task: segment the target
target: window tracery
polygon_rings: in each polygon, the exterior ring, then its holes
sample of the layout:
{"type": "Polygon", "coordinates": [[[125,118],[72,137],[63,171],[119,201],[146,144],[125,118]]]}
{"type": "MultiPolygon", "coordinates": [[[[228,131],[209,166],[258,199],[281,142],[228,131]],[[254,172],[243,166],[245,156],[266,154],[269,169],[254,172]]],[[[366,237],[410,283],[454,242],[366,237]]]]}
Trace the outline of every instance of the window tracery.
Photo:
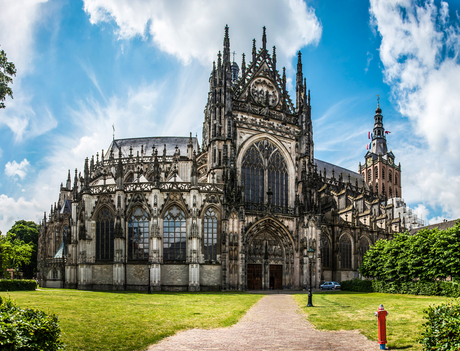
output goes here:
{"type": "Polygon", "coordinates": [[[363,258],[366,253],[369,249],[369,241],[365,238],[361,238],[360,242],[359,243],[358,253],[359,255],[359,260],[362,264],[363,261],[363,258]]]}
{"type": "Polygon", "coordinates": [[[178,206],[173,206],[166,212],[163,224],[163,257],[165,261],[185,261],[186,257],[186,220],[184,212],[178,206]]]}
{"type": "Polygon", "coordinates": [[[249,147],[243,157],[241,169],[245,190],[246,200],[250,202],[261,203],[265,203],[265,194],[269,187],[272,192],[272,204],[280,206],[288,207],[288,170],[286,161],[283,155],[272,143],[267,140],[263,140],[255,143],[249,147]]]}
{"type": "Polygon", "coordinates": [[[218,236],[217,234],[218,230],[217,227],[218,217],[217,212],[211,208],[206,211],[204,218],[204,235],[203,242],[204,246],[203,250],[204,256],[205,261],[209,261],[211,260],[215,261],[217,258],[217,240],[218,236]]]}
{"type": "Polygon", "coordinates": [[[326,268],[327,268],[331,267],[330,260],[330,249],[329,240],[323,235],[321,235],[321,252],[322,266],[326,268]]]}
{"type": "Polygon", "coordinates": [[[149,256],[148,251],[149,225],[148,216],[146,212],[140,207],[136,207],[129,218],[128,225],[128,260],[148,260],[149,256]]]}
{"type": "Polygon", "coordinates": [[[346,235],[343,235],[339,242],[342,268],[352,268],[352,247],[350,238],[346,235]]]}
{"type": "Polygon", "coordinates": [[[96,223],[96,260],[113,260],[114,256],[114,216],[110,210],[106,208],[102,208],[99,212],[97,216],[96,223]]]}

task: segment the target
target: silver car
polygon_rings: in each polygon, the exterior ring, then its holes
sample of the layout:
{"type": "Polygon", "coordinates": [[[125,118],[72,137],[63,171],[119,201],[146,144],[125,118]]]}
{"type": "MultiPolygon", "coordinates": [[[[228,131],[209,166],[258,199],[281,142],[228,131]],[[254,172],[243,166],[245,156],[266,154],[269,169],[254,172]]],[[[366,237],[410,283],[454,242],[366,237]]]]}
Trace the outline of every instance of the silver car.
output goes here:
{"type": "Polygon", "coordinates": [[[325,289],[326,290],[333,290],[340,289],[340,284],[337,282],[331,281],[327,281],[320,285],[321,290],[325,289]]]}

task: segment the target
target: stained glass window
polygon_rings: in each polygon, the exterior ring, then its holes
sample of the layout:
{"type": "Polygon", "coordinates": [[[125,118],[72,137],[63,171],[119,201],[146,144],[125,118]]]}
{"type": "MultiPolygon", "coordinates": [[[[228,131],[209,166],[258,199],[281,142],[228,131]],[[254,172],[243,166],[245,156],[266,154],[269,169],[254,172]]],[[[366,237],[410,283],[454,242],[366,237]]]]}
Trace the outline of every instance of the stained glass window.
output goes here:
{"type": "Polygon", "coordinates": [[[217,258],[217,237],[218,239],[217,230],[217,225],[218,219],[217,212],[211,208],[206,211],[204,219],[204,238],[203,242],[204,246],[204,258],[206,261],[213,260],[215,261],[217,258]]]}
{"type": "Polygon", "coordinates": [[[330,260],[330,247],[329,240],[323,235],[321,235],[321,256],[322,266],[325,267],[331,267],[330,260]]]}
{"type": "Polygon", "coordinates": [[[340,245],[341,260],[342,268],[352,268],[352,249],[351,242],[350,238],[346,235],[343,235],[341,239],[340,240],[339,247],[340,245]]]}
{"type": "Polygon", "coordinates": [[[252,145],[246,152],[243,157],[242,166],[242,179],[244,183],[245,189],[246,201],[260,203],[264,203],[264,170],[263,161],[260,153],[256,145],[252,145]]]}
{"type": "Polygon", "coordinates": [[[97,216],[96,223],[96,260],[113,260],[114,256],[114,217],[111,211],[106,208],[102,208],[99,212],[97,216]]]}
{"type": "Polygon", "coordinates": [[[176,206],[172,206],[166,213],[164,220],[163,229],[164,240],[163,241],[163,257],[165,261],[185,261],[186,257],[186,221],[184,213],[176,206]]]}
{"type": "Polygon", "coordinates": [[[360,242],[359,243],[359,247],[358,251],[360,258],[360,262],[363,262],[363,258],[365,254],[369,249],[369,241],[365,238],[361,238],[360,242]]]}
{"type": "Polygon", "coordinates": [[[288,206],[288,175],[287,166],[284,158],[277,149],[270,157],[268,165],[268,185],[272,192],[273,192],[272,203],[279,206],[288,206]]]}
{"type": "Polygon", "coordinates": [[[264,140],[255,143],[248,149],[243,157],[242,166],[242,177],[245,187],[246,200],[250,202],[262,203],[266,202],[265,195],[269,187],[272,192],[272,204],[288,207],[288,171],[286,162],[280,151],[268,140],[264,140]]]}
{"type": "Polygon", "coordinates": [[[149,256],[148,248],[149,232],[149,223],[147,213],[140,207],[136,207],[129,218],[128,225],[128,260],[148,260],[149,256]]]}

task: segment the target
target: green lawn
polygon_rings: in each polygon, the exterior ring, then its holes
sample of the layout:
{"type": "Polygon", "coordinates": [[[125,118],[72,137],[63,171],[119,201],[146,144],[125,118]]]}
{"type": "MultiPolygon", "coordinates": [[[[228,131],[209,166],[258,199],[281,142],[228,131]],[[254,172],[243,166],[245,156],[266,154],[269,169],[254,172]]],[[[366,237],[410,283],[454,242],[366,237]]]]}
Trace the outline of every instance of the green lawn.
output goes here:
{"type": "Polygon", "coordinates": [[[373,341],[378,339],[377,319],[374,314],[378,307],[382,303],[389,314],[387,318],[387,347],[392,349],[421,350],[421,346],[417,341],[425,321],[423,310],[432,304],[439,304],[449,299],[442,297],[421,296],[375,293],[328,292],[313,294],[313,308],[306,307],[308,295],[294,295],[296,300],[304,311],[308,314],[308,320],[313,323],[316,328],[324,330],[357,330],[373,341]]]}
{"type": "Polygon", "coordinates": [[[42,289],[31,292],[0,292],[0,296],[11,298],[21,306],[39,309],[57,314],[63,334],[62,339],[68,350],[145,350],[147,346],[175,333],[180,330],[195,328],[212,328],[229,326],[237,322],[252,305],[260,299],[262,295],[257,295],[241,293],[156,293],[149,295],[144,293],[128,292],[100,292],[54,289],[42,289]]]}

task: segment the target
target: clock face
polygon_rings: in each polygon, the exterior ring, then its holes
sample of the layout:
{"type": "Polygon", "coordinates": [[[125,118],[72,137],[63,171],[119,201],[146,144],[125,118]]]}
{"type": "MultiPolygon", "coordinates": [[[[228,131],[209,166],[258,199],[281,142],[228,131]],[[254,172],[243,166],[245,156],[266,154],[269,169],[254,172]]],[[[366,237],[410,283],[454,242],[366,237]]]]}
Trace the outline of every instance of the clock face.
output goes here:
{"type": "Polygon", "coordinates": [[[393,159],[391,158],[389,158],[389,164],[392,165],[393,163],[393,159]]]}
{"type": "Polygon", "coordinates": [[[369,167],[372,163],[372,159],[370,156],[367,160],[367,164],[369,167]]]}

